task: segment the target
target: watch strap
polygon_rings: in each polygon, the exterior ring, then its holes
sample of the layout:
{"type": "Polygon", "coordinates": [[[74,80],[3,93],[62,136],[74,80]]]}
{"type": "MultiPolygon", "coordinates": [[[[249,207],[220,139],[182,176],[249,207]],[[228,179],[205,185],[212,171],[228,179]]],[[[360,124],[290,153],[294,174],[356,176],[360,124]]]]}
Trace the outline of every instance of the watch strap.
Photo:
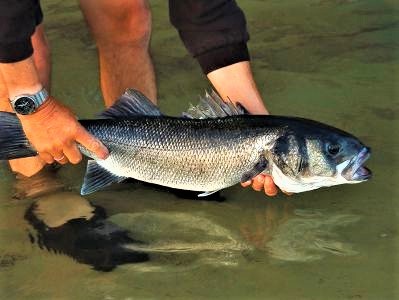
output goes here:
{"type": "Polygon", "coordinates": [[[29,96],[31,96],[31,97],[34,101],[36,105],[36,109],[40,107],[47,99],[49,96],[49,95],[46,89],[44,88],[35,94],[29,96]]]}

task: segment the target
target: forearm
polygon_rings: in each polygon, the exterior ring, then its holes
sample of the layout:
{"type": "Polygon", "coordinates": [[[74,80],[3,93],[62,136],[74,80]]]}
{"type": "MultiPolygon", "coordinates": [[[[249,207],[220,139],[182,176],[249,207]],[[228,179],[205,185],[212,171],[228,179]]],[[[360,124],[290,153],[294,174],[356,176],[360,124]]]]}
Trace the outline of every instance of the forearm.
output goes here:
{"type": "Polygon", "coordinates": [[[234,0],[219,0],[215,1],[193,0],[182,1],[176,0],[169,0],[170,8],[170,18],[173,25],[177,28],[181,38],[189,51],[198,61],[203,71],[208,77],[216,89],[225,100],[228,96],[233,102],[240,102],[251,114],[268,114],[252,75],[249,63],[250,58],[246,44],[249,38],[246,26],[245,16],[234,0]]]}
{"type": "Polygon", "coordinates": [[[12,112],[11,106],[10,106],[8,98],[8,92],[3,79],[2,73],[0,71],[0,111],[3,111],[12,112]]]}
{"type": "Polygon", "coordinates": [[[40,83],[39,76],[34,63],[32,57],[28,57],[28,58],[18,62],[10,63],[0,63],[0,70],[4,83],[7,88],[8,92],[8,97],[11,99],[18,95],[25,94],[31,94],[35,93],[42,88],[42,84],[40,83]]]}
{"type": "Polygon", "coordinates": [[[264,104],[253,77],[249,61],[243,61],[213,71],[207,74],[208,78],[223,99],[229,98],[231,100],[235,103],[239,103],[252,114],[269,114],[264,104]]]}

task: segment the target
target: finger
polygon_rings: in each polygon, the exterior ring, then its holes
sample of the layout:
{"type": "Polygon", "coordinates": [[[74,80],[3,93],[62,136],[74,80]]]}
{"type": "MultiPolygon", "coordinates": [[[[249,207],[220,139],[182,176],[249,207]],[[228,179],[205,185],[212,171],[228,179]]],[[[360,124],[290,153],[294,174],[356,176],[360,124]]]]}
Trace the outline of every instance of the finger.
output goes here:
{"type": "Polygon", "coordinates": [[[252,180],[248,180],[250,181],[242,182],[241,181],[241,186],[245,188],[246,187],[250,186],[252,184],[252,180]]]}
{"type": "Polygon", "coordinates": [[[63,152],[58,151],[54,151],[50,153],[53,157],[54,161],[55,161],[60,164],[64,164],[68,163],[68,159],[67,158],[64,154],[63,152]]]}
{"type": "Polygon", "coordinates": [[[58,160],[54,159],[57,163],[58,163],[62,165],[64,165],[68,163],[69,162],[66,156],[65,156],[60,159],[56,159],[58,160]]]}
{"type": "Polygon", "coordinates": [[[90,134],[82,127],[78,131],[77,135],[76,136],[76,141],[79,143],[91,152],[95,154],[98,158],[102,159],[106,159],[108,157],[109,153],[106,147],[97,139],[90,134]]]}
{"type": "Polygon", "coordinates": [[[48,164],[52,164],[54,161],[53,157],[48,153],[44,152],[40,152],[42,153],[38,153],[38,154],[42,160],[46,162],[48,164]]]}
{"type": "Polygon", "coordinates": [[[252,186],[254,190],[259,191],[261,191],[263,189],[264,183],[264,177],[266,176],[262,175],[259,175],[254,178],[253,178],[252,182],[252,186]]]}
{"type": "Polygon", "coordinates": [[[78,149],[76,144],[74,143],[69,146],[64,148],[63,151],[65,155],[72,164],[78,164],[82,159],[82,155],[80,151],[78,149]]]}
{"type": "Polygon", "coordinates": [[[278,190],[271,176],[265,176],[264,181],[264,186],[263,186],[265,194],[269,196],[276,196],[278,192],[278,190]]]}

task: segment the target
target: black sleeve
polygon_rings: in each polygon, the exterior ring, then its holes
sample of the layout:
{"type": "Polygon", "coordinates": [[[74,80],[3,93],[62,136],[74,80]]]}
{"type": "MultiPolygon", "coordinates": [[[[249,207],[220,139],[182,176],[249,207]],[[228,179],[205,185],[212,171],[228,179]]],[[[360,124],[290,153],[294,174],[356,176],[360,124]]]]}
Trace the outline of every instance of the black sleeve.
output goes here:
{"type": "Polygon", "coordinates": [[[31,41],[31,37],[34,32],[37,25],[41,23],[42,19],[42,13],[39,2],[38,0],[0,0],[0,63],[10,63],[19,61],[27,58],[32,55],[33,51],[31,41]]]}
{"type": "Polygon", "coordinates": [[[169,10],[171,23],[176,27],[183,42],[190,53],[197,59],[205,74],[222,67],[230,65],[242,61],[250,60],[246,42],[250,39],[246,27],[246,22],[244,14],[234,0],[169,0],[169,10]]]}

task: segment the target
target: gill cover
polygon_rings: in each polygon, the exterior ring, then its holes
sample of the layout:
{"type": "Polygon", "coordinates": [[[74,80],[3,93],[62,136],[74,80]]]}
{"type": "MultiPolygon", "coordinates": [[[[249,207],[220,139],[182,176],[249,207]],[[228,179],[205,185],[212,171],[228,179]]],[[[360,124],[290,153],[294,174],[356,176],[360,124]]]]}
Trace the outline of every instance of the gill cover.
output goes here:
{"type": "Polygon", "coordinates": [[[277,139],[274,146],[272,150],[274,163],[286,176],[296,177],[306,168],[308,156],[307,153],[305,143],[304,141],[298,138],[291,132],[287,131],[286,133],[277,139]]]}

